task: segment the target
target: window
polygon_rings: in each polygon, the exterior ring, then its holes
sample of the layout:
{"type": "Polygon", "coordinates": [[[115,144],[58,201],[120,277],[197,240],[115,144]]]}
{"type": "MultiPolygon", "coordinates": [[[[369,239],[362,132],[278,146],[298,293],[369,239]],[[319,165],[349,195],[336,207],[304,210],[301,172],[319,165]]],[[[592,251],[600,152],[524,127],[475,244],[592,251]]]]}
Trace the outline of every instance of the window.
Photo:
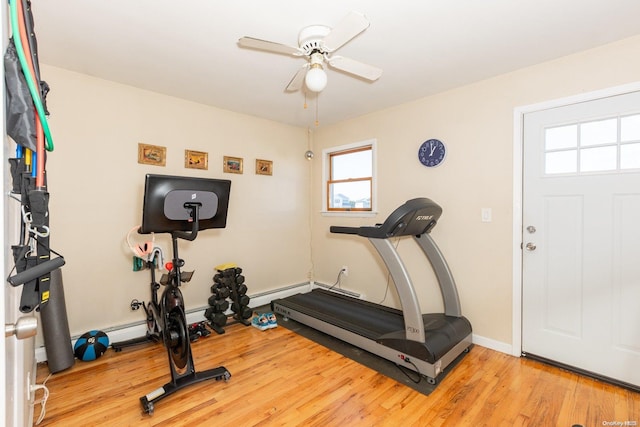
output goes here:
{"type": "Polygon", "coordinates": [[[598,173],[618,171],[640,168],[640,113],[628,116],[623,116],[570,124],[545,129],[545,174],[565,174],[598,173]]]}
{"type": "Polygon", "coordinates": [[[326,149],[323,154],[325,185],[323,192],[323,205],[325,210],[329,212],[373,212],[375,187],[374,171],[375,159],[375,140],[370,140],[364,142],[326,149]]]}

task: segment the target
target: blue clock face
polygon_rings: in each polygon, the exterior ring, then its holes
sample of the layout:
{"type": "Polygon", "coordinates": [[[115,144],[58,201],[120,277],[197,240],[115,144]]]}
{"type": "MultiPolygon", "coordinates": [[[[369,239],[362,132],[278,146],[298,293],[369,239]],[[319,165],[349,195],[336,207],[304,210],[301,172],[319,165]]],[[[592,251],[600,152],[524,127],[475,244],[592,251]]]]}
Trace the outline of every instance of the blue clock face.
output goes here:
{"type": "Polygon", "coordinates": [[[422,143],[419,150],[418,155],[420,162],[425,166],[430,167],[434,167],[440,165],[444,161],[446,154],[446,148],[443,142],[437,139],[430,139],[422,143]]]}

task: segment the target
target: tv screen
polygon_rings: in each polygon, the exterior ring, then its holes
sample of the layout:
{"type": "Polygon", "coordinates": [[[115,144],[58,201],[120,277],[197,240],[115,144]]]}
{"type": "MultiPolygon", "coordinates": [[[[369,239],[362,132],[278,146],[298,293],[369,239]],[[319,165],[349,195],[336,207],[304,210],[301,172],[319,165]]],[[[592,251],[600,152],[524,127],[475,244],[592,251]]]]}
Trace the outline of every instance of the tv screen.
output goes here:
{"type": "Polygon", "coordinates": [[[191,231],[193,224],[191,216],[193,210],[184,205],[191,203],[199,203],[198,213],[199,225],[198,230],[226,227],[231,180],[147,174],[145,178],[142,223],[139,232],[145,234],[152,233],[168,233],[176,231],[191,231]]]}

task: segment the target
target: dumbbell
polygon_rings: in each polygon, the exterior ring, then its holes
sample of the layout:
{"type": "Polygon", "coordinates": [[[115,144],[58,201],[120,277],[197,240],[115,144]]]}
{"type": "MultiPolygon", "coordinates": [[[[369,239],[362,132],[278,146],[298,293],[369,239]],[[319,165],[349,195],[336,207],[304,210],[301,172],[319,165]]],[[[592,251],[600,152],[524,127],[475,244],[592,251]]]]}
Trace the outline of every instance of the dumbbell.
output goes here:
{"type": "Polygon", "coordinates": [[[253,311],[252,309],[248,307],[244,307],[238,314],[239,314],[241,318],[245,320],[251,318],[253,315],[253,311]]]}
{"type": "Polygon", "coordinates": [[[250,307],[238,305],[237,303],[233,303],[232,305],[232,309],[234,313],[238,316],[239,316],[243,319],[247,319],[253,316],[253,311],[250,307]]]}
{"type": "Polygon", "coordinates": [[[225,299],[229,297],[230,292],[229,288],[225,287],[215,286],[217,285],[212,285],[211,290],[212,293],[216,300],[217,299],[225,299]]]}
{"type": "Polygon", "coordinates": [[[224,313],[216,312],[210,306],[205,312],[205,317],[211,321],[214,324],[218,326],[224,326],[227,322],[227,317],[224,313]]]}
{"type": "Polygon", "coordinates": [[[233,302],[231,306],[233,311],[237,313],[239,313],[242,309],[244,307],[248,306],[250,299],[247,295],[244,295],[240,297],[239,296],[238,300],[233,302]]]}
{"type": "Polygon", "coordinates": [[[222,312],[226,311],[229,307],[229,303],[228,300],[224,299],[215,299],[215,296],[211,296],[208,300],[209,306],[216,312],[222,312]]]}
{"type": "Polygon", "coordinates": [[[238,285],[236,291],[239,296],[245,295],[246,294],[248,289],[246,285],[244,284],[238,285]]]}

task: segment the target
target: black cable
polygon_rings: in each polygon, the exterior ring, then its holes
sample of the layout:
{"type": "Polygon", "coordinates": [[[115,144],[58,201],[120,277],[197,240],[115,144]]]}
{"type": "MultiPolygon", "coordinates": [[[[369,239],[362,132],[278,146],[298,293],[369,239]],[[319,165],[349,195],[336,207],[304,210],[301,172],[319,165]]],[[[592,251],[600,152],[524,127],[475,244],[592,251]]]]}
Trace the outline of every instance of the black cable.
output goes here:
{"type": "Polygon", "coordinates": [[[341,275],[344,271],[345,270],[341,269],[338,274],[336,282],[327,289],[332,290],[337,284],[339,289],[340,288],[341,289],[339,285],[341,275]]]}
{"type": "Polygon", "coordinates": [[[407,359],[404,359],[405,363],[409,363],[410,364],[414,367],[417,374],[418,374],[418,378],[417,380],[413,378],[409,375],[409,369],[406,368],[398,364],[395,365],[399,368],[399,369],[407,378],[413,382],[413,383],[418,384],[421,382],[423,377],[418,368],[409,358],[405,358],[407,359]]]}

